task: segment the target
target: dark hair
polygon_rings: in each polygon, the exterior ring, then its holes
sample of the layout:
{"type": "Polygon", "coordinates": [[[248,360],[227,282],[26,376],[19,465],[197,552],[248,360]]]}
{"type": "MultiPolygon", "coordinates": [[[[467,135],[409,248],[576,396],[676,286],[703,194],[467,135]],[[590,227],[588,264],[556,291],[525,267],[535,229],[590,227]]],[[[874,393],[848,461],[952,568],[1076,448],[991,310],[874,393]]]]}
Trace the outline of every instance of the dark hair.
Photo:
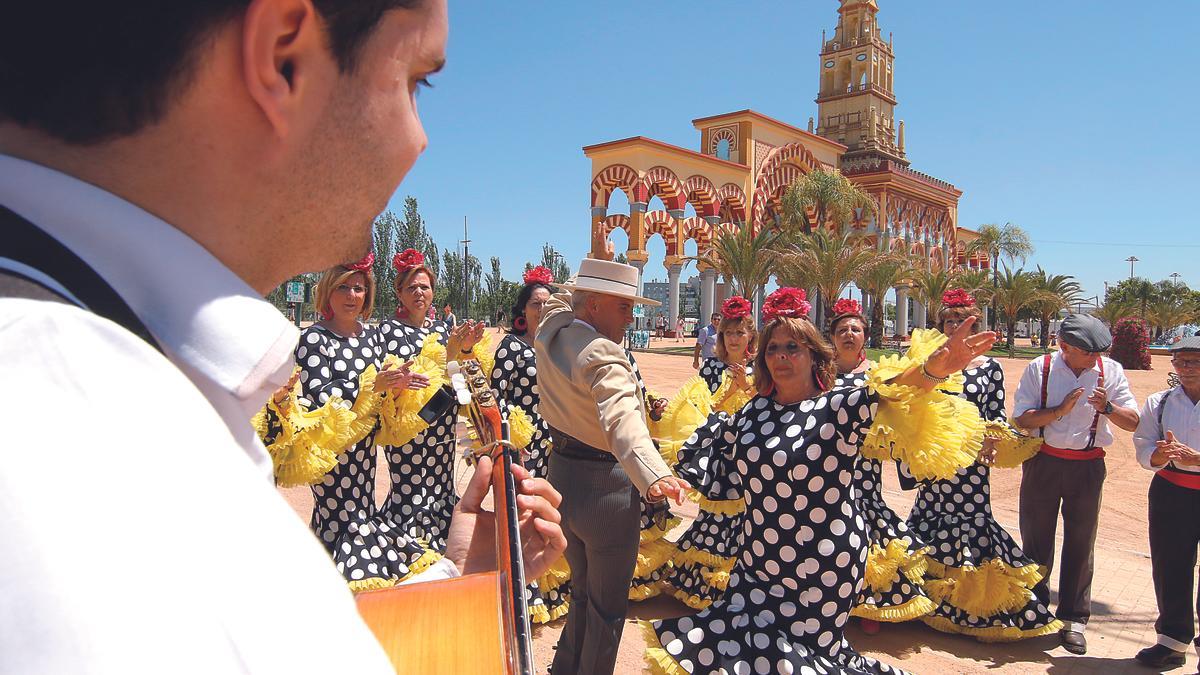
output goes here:
{"type": "Polygon", "coordinates": [[[528,332],[528,328],[517,329],[516,322],[519,317],[523,317],[525,308],[535,290],[542,288],[546,289],[548,292],[553,293],[553,289],[548,285],[540,283],[525,284],[519,292],[511,311],[510,328],[508,332],[515,335],[524,335],[528,332]]]}
{"type": "Polygon", "coordinates": [[[723,316],[718,327],[717,340],[715,351],[718,358],[724,362],[728,356],[724,335],[727,330],[740,327],[745,329],[749,336],[747,344],[747,353],[750,357],[754,356],[756,347],[757,331],[752,314],[736,318],[727,318],[723,316]]]}
{"type": "Polygon", "coordinates": [[[944,324],[947,319],[954,319],[963,321],[970,317],[975,317],[977,321],[971,332],[978,332],[980,327],[979,322],[982,317],[982,310],[976,305],[970,306],[942,307],[938,314],[937,329],[944,333],[944,324]]]}
{"type": "Polygon", "coordinates": [[[853,312],[836,315],[830,319],[829,324],[828,334],[831,341],[839,323],[848,319],[858,319],[862,324],[865,332],[867,328],[867,322],[865,318],[861,313],[853,312]]]}
{"type": "MultiPolygon", "coordinates": [[[[129,135],[161,120],[172,102],[188,86],[201,49],[216,30],[246,10],[249,0],[119,0],[66,3],[25,1],[5,10],[4,21],[0,21],[0,119],[42,132],[67,143],[85,145],[129,135]]],[[[362,47],[388,10],[417,6],[422,0],[313,0],[333,55],[343,73],[352,71],[362,47]]]]}

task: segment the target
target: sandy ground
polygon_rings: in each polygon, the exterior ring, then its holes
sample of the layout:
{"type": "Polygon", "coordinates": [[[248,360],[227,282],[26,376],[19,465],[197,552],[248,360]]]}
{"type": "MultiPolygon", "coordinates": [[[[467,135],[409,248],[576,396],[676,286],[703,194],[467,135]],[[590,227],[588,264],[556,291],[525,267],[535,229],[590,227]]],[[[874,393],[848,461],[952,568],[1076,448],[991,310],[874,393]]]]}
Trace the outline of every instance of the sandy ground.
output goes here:
{"type": "MultiPolygon", "coordinates": [[[[1134,457],[1130,434],[1116,430],[1116,442],[1106,457],[1108,470],[1096,554],[1092,620],[1088,628],[1089,654],[1077,657],[1059,647],[1056,636],[1005,644],[983,644],[969,638],[942,634],[917,622],[886,624],[878,635],[866,636],[853,621],[846,634],[857,650],[916,673],[1148,673],[1132,657],[1138,650],[1154,642],[1153,624],[1156,614],[1146,531],[1147,490],[1152,474],[1139,466],[1134,457]]],[[[619,655],[617,673],[643,673],[644,639],[632,621],[685,615],[693,611],[673,599],[661,597],[632,604],[619,655]]],[[[690,357],[641,353],[637,358],[649,388],[667,395],[693,374],[690,357]]],[[[1019,540],[1017,510],[1020,470],[995,470],[992,474],[992,505],[997,521],[1019,540]]],[[[1151,393],[1163,389],[1170,368],[1168,357],[1154,356],[1153,370],[1129,372],[1129,380],[1140,406],[1151,393]]],[[[535,657],[543,672],[553,658],[553,649],[566,619],[534,628],[535,657]]],[[[903,516],[908,513],[916,493],[899,490],[894,472],[885,472],[884,494],[890,506],[903,516]]],[[[312,508],[311,494],[305,487],[281,490],[300,516],[306,520],[312,508]]],[[[1027,361],[1003,359],[1010,413],[1015,389],[1027,361]]],[[[382,501],[389,487],[386,470],[379,473],[378,493],[382,501]]],[[[1196,673],[1197,655],[1189,652],[1187,666],[1174,672],[1196,673]]],[[[679,515],[692,516],[685,506],[679,515]]],[[[1052,591],[1057,587],[1057,579],[1051,579],[1052,591]]],[[[664,346],[679,344],[665,339],[664,346]]],[[[458,474],[466,479],[461,466],[458,474]]]]}

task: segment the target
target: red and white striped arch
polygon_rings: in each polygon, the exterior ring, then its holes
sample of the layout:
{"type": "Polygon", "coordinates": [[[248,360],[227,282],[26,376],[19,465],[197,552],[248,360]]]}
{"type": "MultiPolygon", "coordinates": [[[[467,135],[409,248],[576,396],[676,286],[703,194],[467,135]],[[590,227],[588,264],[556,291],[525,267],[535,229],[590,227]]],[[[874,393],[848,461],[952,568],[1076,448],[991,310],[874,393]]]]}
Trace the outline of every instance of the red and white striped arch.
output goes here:
{"type": "Polygon", "coordinates": [[[698,216],[714,216],[718,214],[720,206],[720,201],[717,195],[717,190],[710,180],[702,175],[693,175],[684,182],[684,189],[687,202],[691,203],[698,216]]]}
{"type": "Polygon", "coordinates": [[[628,235],[630,228],[630,220],[629,216],[622,214],[610,214],[601,223],[601,229],[604,236],[606,237],[617,229],[624,230],[628,235]]]}
{"type": "Polygon", "coordinates": [[[681,223],[684,241],[691,240],[696,241],[698,254],[705,254],[711,247],[713,235],[713,228],[702,216],[694,216],[686,219],[681,223]]]}
{"type": "Polygon", "coordinates": [[[666,256],[678,255],[677,241],[678,237],[678,221],[665,211],[657,210],[645,213],[644,226],[647,242],[655,233],[662,237],[666,245],[666,256]]]}
{"type": "Polygon", "coordinates": [[[741,187],[733,183],[726,183],[717,191],[716,196],[719,203],[719,214],[724,222],[747,222],[747,202],[745,194],[741,187]]]}
{"type": "Polygon", "coordinates": [[[755,189],[752,223],[756,231],[764,226],[768,210],[778,210],[783,193],[791,183],[805,175],[808,172],[793,164],[782,164],[769,174],[761,175],[755,189]]]}
{"type": "Polygon", "coordinates": [[[624,164],[609,165],[601,170],[592,181],[591,189],[592,207],[607,207],[609,199],[614,189],[619,188],[624,192],[630,201],[636,201],[636,194],[639,183],[638,173],[624,164]]]}
{"type": "Polygon", "coordinates": [[[686,202],[686,190],[681,182],[674,172],[664,166],[655,166],[646,172],[640,183],[639,201],[648,203],[652,197],[657,196],[662,200],[667,209],[672,210],[683,209],[686,202]]]}

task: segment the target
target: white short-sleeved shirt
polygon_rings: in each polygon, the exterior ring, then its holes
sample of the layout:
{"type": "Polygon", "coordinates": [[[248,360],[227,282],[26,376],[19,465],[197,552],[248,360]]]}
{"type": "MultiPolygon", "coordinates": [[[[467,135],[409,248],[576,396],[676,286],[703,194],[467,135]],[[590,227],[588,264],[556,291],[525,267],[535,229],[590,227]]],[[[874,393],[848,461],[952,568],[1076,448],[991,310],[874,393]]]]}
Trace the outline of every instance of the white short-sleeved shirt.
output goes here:
{"type": "MultiPolygon", "coordinates": [[[[1155,450],[1157,441],[1164,440],[1167,429],[1172,431],[1178,441],[1194,449],[1200,449],[1200,402],[1193,402],[1180,386],[1151,394],[1142,410],[1140,422],[1133,436],[1133,441],[1139,463],[1147,469],[1156,471],[1166,465],[1152,465],[1151,456],[1155,450]],[[1164,409],[1162,403],[1164,396],[1168,400],[1164,409]],[[1160,410],[1162,423],[1159,424],[1160,410]]],[[[1200,467],[1175,465],[1175,469],[1184,472],[1200,473],[1200,467]]]]}
{"type": "Polygon", "coordinates": [[[44,229],[91,265],[122,296],[162,346],[166,357],[122,327],[70,304],[0,297],[0,544],[0,673],[391,673],[390,663],[357,613],[351,594],[326,553],[270,482],[270,459],[250,427],[249,418],[288,377],[297,332],[277,311],[197,243],[154,216],[112,194],[50,169],[0,155],[0,203],[44,229]]]}
{"type": "Polygon", "coordinates": [[[697,343],[701,348],[700,356],[704,358],[715,358],[716,354],[715,350],[719,331],[715,326],[709,324],[698,330],[697,343]]]}
{"type": "MultiPolygon", "coordinates": [[[[1063,359],[1061,351],[1056,351],[1051,358],[1050,380],[1047,389],[1047,407],[1058,405],[1076,388],[1083,388],[1082,397],[1069,414],[1043,428],[1044,441],[1050,446],[1067,449],[1085,449],[1096,410],[1085,402],[1097,385],[1100,372],[1098,366],[1084,371],[1077,377],[1063,359]]],[[[1028,364],[1018,385],[1014,406],[1014,419],[1029,411],[1043,408],[1041,401],[1043,357],[1038,357],[1028,364]]],[[[1122,366],[1108,357],[1102,357],[1104,370],[1104,387],[1109,401],[1116,407],[1136,409],[1136,403],[1122,366]]],[[[1114,438],[1107,417],[1101,414],[1098,421],[1094,446],[1103,448],[1112,445],[1114,438]]]]}

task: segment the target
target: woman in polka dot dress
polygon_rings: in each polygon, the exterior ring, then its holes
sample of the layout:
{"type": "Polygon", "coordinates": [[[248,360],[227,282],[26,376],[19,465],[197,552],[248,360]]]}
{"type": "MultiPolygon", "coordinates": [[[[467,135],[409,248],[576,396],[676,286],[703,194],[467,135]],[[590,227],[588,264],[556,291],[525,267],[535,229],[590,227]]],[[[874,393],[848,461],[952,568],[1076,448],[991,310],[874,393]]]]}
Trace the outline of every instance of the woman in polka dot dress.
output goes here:
{"type": "MultiPolygon", "coordinates": [[[[320,481],[312,485],[314,507],[310,525],[354,590],[362,590],[396,584],[441,558],[376,514],[375,498],[376,455],[374,445],[377,422],[372,418],[367,434],[337,455],[337,464],[320,481]]],[[[302,333],[295,355],[300,371],[302,399],[318,406],[339,399],[352,406],[358,399],[409,386],[411,375],[397,368],[376,374],[368,391],[361,391],[363,372],[380,368],[384,350],[378,331],[359,322],[371,315],[376,288],[370,268],[375,257],[371,256],[352,265],[334,267],[325,273],[315,288],[315,302],[323,318],[302,333]]]]}
{"type": "MultiPolygon", "coordinates": [[[[538,266],[525,273],[523,287],[519,293],[512,311],[512,328],[497,347],[491,377],[491,386],[498,393],[499,399],[508,405],[518,406],[528,414],[534,425],[534,434],[526,449],[525,466],[535,478],[546,477],[551,442],[548,427],[537,411],[539,397],[536,377],[537,373],[533,341],[541,319],[543,306],[551,295],[552,273],[545,266],[538,266]]],[[[567,614],[569,597],[568,573],[565,559],[554,567],[556,572],[532,582],[527,586],[527,598],[531,620],[537,623],[546,623],[567,614]]]]}
{"type": "MultiPolygon", "coordinates": [[[[699,505],[698,516],[678,540],[672,556],[672,566],[665,572],[663,581],[670,593],[690,607],[702,610],[723,594],[735,561],[738,534],[741,530],[744,503],[739,500],[711,500],[701,496],[712,477],[714,446],[701,447],[690,443],[679,455],[674,471],[694,487],[692,496],[699,505]]],[[[736,413],[753,395],[752,365],[754,341],[757,337],[749,301],[734,295],[722,304],[716,351],[719,358],[707,360],[700,374],[713,394],[712,406],[719,416],[736,413]],[[726,364],[745,365],[741,371],[726,364]]]]}
{"type": "MultiPolygon", "coordinates": [[[[864,583],[850,615],[860,618],[864,632],[875,635],[879,630],[879,622],[900,622],[923,616],[934,609],[934,603],[925,596],[921,586],[927,563],[923,543],[909,529],[905,521],[889,508],[882,495],[882,460],[860,457],[855,467],[853,483],[856,507],[864,522],[869,552],[864,583]]],[[[836,355],[838,387],[863,387],[871,364],[865,355],[866,321],[859,302],[842,298],[833,304],[829,333],[836,355]]]]}
{"type": "MultiPolygon", "coordinates": [[[[455,460],[457,403],[450,405],[423,430],[401,446],[385,446],[392,484],[386,507],[389,517],[409,535],[424,540],[432,550],[444,552],[452,510],[458,499],[455,489],[453,468],[455,460]]],[[[463,321],[451,331],[443,321],[428,321],[426,317],[433,298],[435,277],[425,265],[423,255],[411,248],[394,256],[393,264],[396,269],[394,287],[398,302],[397,316],[380,324],[380,337],[387,353],[407,362],[420,353],[426,337],[432,336],[446,346],[447,358],[452,359],[469,353],[482,336],[482,325],[472,321],[463,321]]]]}
{"type": "MultiPolygon", "coordinates": [[[[830,389],[835,379],[833,350],[806,317],[809,307],[801,290],[786,288],[774,292],[763,305],[768,322],[759,341],[755,377],[760,393],[737,414],[710,422],[689,441],[689,445],[716,445],[714,478],[706,490],[708,498],[744,500],[746,507],[740,552],[724,596],[696,616],[645,624],[650,645],[646,659],[653,673],[737,673],[826,672],[866,673],[897,672],[891,667],[855,653],[842,633],[857,596],[867,556],[865,527],[855,508],[851,484],[855,460],[877,412],[888,400],[866,388],[830,389]]],[[[989,332],[969,337],[961,330],[920,364],[872,374],[874,391],[907,389],[911,406],[939,399],[928,391],[992,345],[996,336],[989,332]]],[[[938,433],[954,433],[949,424],[938,433]]]]}
{"type": "MultiPolygon", "coordinates": [[[[989,466],[995,463],[998,444],[993,429],[1007,430],[1003,369],[995,359],[980,357],[972,361],[964,371],[963,397],[977,406],[989,429],[980,460],[949,479],[922,483],[907,523],[932,548],[927,593],[940,603],[923,621],[940,631],[970,635],[984,641],[1009,641],[1056,633],[1062,626],[1031,590],[1042,577],[1038,565],[1026,556],[1008,533],[994,520],[989,499],[989,466]]],[[[968,293],[954,289],[945,295],[938,325],[942,331],[955,331],[966,319],[982,315],[968,293]]]]}

